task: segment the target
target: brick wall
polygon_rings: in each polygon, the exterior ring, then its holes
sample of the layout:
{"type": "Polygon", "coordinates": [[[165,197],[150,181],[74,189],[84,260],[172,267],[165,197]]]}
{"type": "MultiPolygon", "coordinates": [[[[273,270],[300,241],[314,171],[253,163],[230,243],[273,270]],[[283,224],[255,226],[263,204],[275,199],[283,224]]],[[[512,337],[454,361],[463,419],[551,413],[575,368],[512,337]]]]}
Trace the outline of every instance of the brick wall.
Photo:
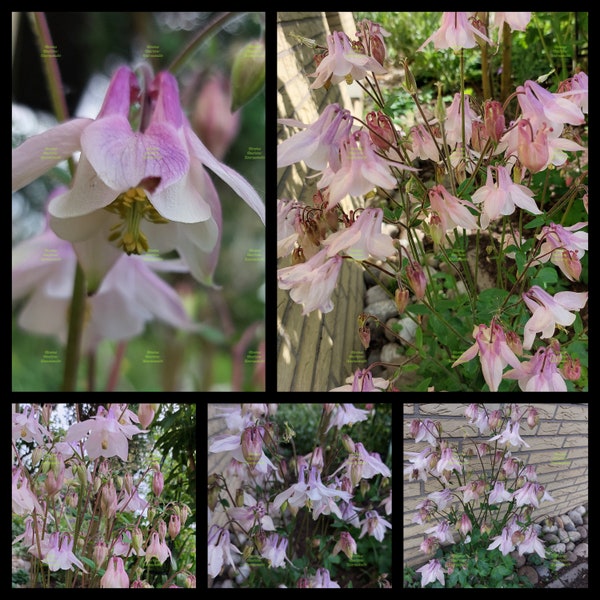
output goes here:
{"type": "MultiPolygon", "coordinates": [[[[521,438],[531,447],[513,451],[513,456],[523,459],[526,465],[531,464],[535,466],[539,481],[553,498],[555,502],[545,502],[531,514],[534,521],[546,515],[551,517],[561,515],[578,506],[588,504],[588,404],[576,404],[534,403],[521,406],[533,406],[539,411],[539,424],[531,430],[527,425],[520,427],[521,438]]],[[[465,436],[483,441],[492,436],[473,438],[478,432],[475,426],[469,425],[464,413],[468,404],[455,404],[418,403],[404,405],[404,451],[421,451],[427,446],[423,440],[417,444],[408,436],[410,421],[428,418],[442,423],[444,438],[449,440],[453,447],[466,448],[465,436]]],[[[435,479],[428,478],[427,482],[409,482],[405,475],[403,489],[403,499],[404,565],[420,566],[429,559],[418,549],[424,538],[423,531],[433,524],[420,525],[411,522],[416,512],[414,507],[430,493],[442,489],[435,479]]],[[[502,408],[505,403],[492,404],[485,403],[488,410],[502,408]]]]}
{"type": "MultiPolygon", "coordinates": [[[[277,304],[277,391],[324,391],[343,384],[346,377],[354,371],[357,361],[364,365],[364,355],[357,330],[357,318],[363,307],[364,284],[360,268],[345,260],[332,299],[335,309],[326,315],[316,311],[307,316],[302,316],[302,307],[290,300],[288,291],[278,289],[277,304]]],[[[362,103],[354,88],[345,84],[332,86],[328,89],[311,90],[307,74],[315,71],[313,50],[298,43],[289,33],[295,33],[315,40],[322,45],[326,45],[326,36],[332,30],[343,30],[353,38],[356,30],[351,12],[282,12],[277,15],[277,102],[279,118],[293,118],[308,124],[314,122],[324,106],[335,102],[362,115],[362,103]]],[[[301,162],[278,170],[278,198],[296,199],[311,205],[316,189],[314,173],[301,162]]],[[[282,125],[278,125],[278,139],[283,140],[298,130],[282,125]]],[[[348,197],[342,204],[346,211],[359,205],[348,197]]],[[[278,268],[290,265],[289,258],[278,261],[278,268]]]]}

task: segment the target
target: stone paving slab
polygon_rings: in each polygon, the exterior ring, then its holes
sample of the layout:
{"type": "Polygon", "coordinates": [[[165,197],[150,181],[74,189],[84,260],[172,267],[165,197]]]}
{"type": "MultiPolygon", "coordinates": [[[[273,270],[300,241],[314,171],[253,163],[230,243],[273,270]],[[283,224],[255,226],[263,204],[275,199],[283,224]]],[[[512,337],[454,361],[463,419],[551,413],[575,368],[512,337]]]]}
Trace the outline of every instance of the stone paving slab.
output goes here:
{"type": "Polygon", "coordinates": [[[588,570],[588,563],[580,563],[580,564],[571,569],[559,578],[566,585],[564,586],[569,587],[569,583],[573,582],[581,573],[588,570]]]}

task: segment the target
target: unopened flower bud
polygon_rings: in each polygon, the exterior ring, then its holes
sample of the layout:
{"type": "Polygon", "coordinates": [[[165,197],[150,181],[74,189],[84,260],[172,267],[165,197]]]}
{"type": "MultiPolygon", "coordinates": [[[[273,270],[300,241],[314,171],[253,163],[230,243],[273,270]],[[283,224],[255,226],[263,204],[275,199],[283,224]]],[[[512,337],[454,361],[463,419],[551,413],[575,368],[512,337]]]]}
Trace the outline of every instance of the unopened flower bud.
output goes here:
{"type": "Polygon", "coordinates": [[[396,140],[394,128],[389,117],[380,111],[371,111],[366,116],[366,120],[369,131],[369,135],[373,144],[382,150],[385,151],[389,149],[391,145],[395,144],[396,140]]]}
{"type": "Polygon", "coordinates": [[[131,495],[133,491],[134,487],[133,480],[131,473],[126,473],[122,484],[129,495],[131,495]]]}
{"type": "Polygon", "coordinates": [[[360,488],[361,494],[365,497],[370,488],[370,484],[369,483],[366,479],[362,479],[360,483],[360,488]]]}
{"type": "Polygon", "coordinates": [[[158,527],[159,539],[164,540],[166,536],[167,530],[167,526],[164,520],[160,519],[158,523],[158,527]]]}
{"type": "Polygon", "coordinates": [[[425,295],[425,291],[427,283],[424,272],[420,264],[415,262],[411,262],[406,267],[406,275],[410,286],[417,299],[422,299],[425,295]]]}
{"type": "Polygon", "coordinates": [[[365,350],[369,348],[370,344],[371,336],[371,331],[369,326],[363,326],[358,328],[358,332],[361,344],[365,350]]]}
{"type": "MultiPolygon", "coordinates": [[[[571,356],[567,356],[561,370],[565,379],[572,381],[577,381],[581,376],[581,368],[580,359],[578,358],[573,359],[571,356]]],[[[536,423],[538,418],[536,410],[536,415],[535,417],[536,423]]],[[[528,417],[528,425],[529,423],[530,417],[528,417]]]]}
{"type": "Polygon", "coordinates": [[[119,475],[116,475],[115,477],[115,481],[116,487],[118,490],[122,490],[124,481],[123,477],[119,475]]]}
{"type": "Polygon", "coordinates": [[[357,546],[356,542],[353,538],[350,533],[346,532],[341,532],[339,541],[336,544],[331,555],[336,556],[340,551],[344,552],[348,558],[348,559],[352,559],[352,557],[357,551],[357,546]]]}
{"type": "Polygon", "coordinates": [[[481,531],[482,535],[488,533],[492,531],[492,525],[490,522],[486,521],[481,524],[481,531]]]}
{"type": "Polygon", "coordinates": [[[113,517],[116,513],[117,501],[117,497],[116,492],[113,481],[109,480],[108,484],[102,488],[101,499],[101,509],[103,514],[108,518],[113,517]]]}
{"type": "Polygon", "coordinates": [[[168,529],[169,535],[173,540],[179,534],[181,525],[179,516],[173,513],[170,517],[169,525],[168,529]]]}
{"type": "Polygon", "coordinates": [[[355,451],[355,445],[353,441],[349,435],[347,434],[343,434],[342,437],[342,443],[344,447],[348,453],[354,453],[355,451]]]}
{"type": "Polygon", "coordinates": [[[395,296],[394,298],[397,310],[399,315],[402,315],[405,311],[409,303],[410,298],[410,294],[408,288],[397,288],[395,291],[395,296]]]}
{"type": "Polygon", "coordinates": [[[135,527],[131,534],[131,545],[139,556],[139,554],[143,544],[143,535],[141,530],[139,527],[135,527]]]}
{"type": "Polygon", "coordinates": [[[539,418],[539,414],[537,410],[535,408],[531,407],[528,412],[527,421],[527,423],[530,429],[532,429],[538,424],[539,418]]]}
{"type": "Polygon", "coordinates": [[[358,453],[354,453],[350,459],[350,475],[353,487],[359,484],[362,477],[363,468],[364,462],[358,453]]]}
{"type": "Polygon", "coordinates": [[[180,514],[181,526],[185,525],[186,522],[188,517],[191,512],[188,506],[184,504],[182,504],[180,508],[181,508],[180,514]]]}
{"type": "Polygon", "coordinates": [[[108,547],[103,541],[99,541],[94,548],[93,554],[93,558],[97,568],[100,569],[104,563],[107,557],[108,551],[108,547]]]}
{"type": "Polygon", "coordinates": [[[244,493],[243,489],[239,488],[236,493],[235,500],[235,505],[238,507],[243,507],[244,505],[244,493]]]}
{"type": "Polygon", "coordinates": [[[153,408],[154,405],[152,404],[141,403],[138,408],[137,416],[138,416],[142,429],[147,429],[154,419],[155,411],[153,408]]]}
{"type": "Polygon", "coordinates": [[[405,59],[403,64],[405,75],[404,82],[404,86],[407,92],[412,95],[416,94],[418,90],[417,84],[413,74],[409,67],[407,58],[405,59]]]}
{"type": "Polygon", "coordinates": [[[505,117],[502,104],[495,100],[486,100],[484,104],[484,122],[486,131],[489,137],[495,142],[499,142],[503,134],[506,127],[505,117]]]}
{"type": "Polygon", "coordinates": [[[196,587],[196,578],[193,574],[188,574],[185,579],[184,582],[184,587],[187,588],[191,588],[195,589],[196,587]]]}
{"type": "Polygon", "coordinates": [[[32,453],[31,461],[33,466],[36,466],[42,459],[46,453],[46,450],[40,447],[35,447],[32,453]]]}
{"type": "Polygon", "coordinates": [[[153,475],[152,488],[154,494],[159,498],[164,488],[164,477],[160,471],[155,471],[153,475]]]}
{"type": "Polygon", "coordinates": [[[242,453],[248,465],[253,468],[257,465],[262,455],[262,439],[259,426],[252,426],[246,428],[242,434],[241,439],[242,449],[242,453]]]}
{"type": "Polygon", "coordinates": [[[85,487],[88,481],[88,472],[86,468],[83,464],[79,465],[74,467],[73,466],[72,471],[77,475],[80,486],[83,488],[85,487]]]}
{"type": "Polygon", "coordinates": [[[78,501],[78,495],[76,492],[72,491],[66,495],[65,500],[66,505],[72,508],[73,508],[77,507],[78,501]]]}
{"type": "Polygon", "coordinates": [[[232,102],[231,111],[235,112],[258,94],[263,87],[265,79],[266,69],[265,64],[265,48],[264,41],[260,40],[256,40],[248,43],[236,54],[232,67],[231,74],[231,82],[232,102]]]}

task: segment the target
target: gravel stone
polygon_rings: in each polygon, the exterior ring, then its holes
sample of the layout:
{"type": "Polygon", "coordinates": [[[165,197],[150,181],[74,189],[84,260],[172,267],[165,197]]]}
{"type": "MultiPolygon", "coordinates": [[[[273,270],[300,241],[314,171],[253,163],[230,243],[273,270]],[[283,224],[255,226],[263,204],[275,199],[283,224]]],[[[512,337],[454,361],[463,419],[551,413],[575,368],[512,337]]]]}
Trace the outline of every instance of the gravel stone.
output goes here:
{"type": "Polygon", "coordinates": [[[581,536],[581,539],[586,539],[588,534],[587,529],[585,526],[578,526],[577,528],[577,532],[579,532],[581,536]]]}
{"type": "Polygon", "coordinates": [[[571,541],[567,543],[566,544],[566,548],[567,552],[568,552],[572,551],[575,547],[575,543],[571,541]]]}
{"type": "Polygon", "coordinates": [[[561,554],[565,552],[566,550],[566,544],[562,543],[552,545],[548,548],[554,552],[561,554]]]}
{"type": "Polygon", "coordinates": [[[385,323],[389,319],[398,315],[398,311],[395,302],[390,299],[384,300],[372,303],[366,306],[364,310],[365,313],[373,315],[378,318],[381,322],[385,323]]]}
{"type": "Polygon", "coordinates": [[[579,532],[575,531],[571,531],[570,533],[569,531],[569,540],[573,542],[576,542],[580,540],[581,538],[581,536],[579,532]]]}
{"type": "Polygon", "coordinates": [[[587,558],[588,556],[588,544],[586,543],[579,543],[581,544],[577,545],[573,552],[579,557],[583,557],[587,558]]]}
{"type": "Polygon", "coordinates": [[[558,531],[558,527],[556,525],[548,526],[546,525],[542,527],[542,532],[545,533],[555,533],[558,531]]]}
{"type": "Polygon", "coordinates": [[[558,532],[558,537],[559,537],[561,542],[567,542],[569,539],[569,535],[564,529],[560,529],[558,532]]]}
{"type": "Polygon", "coordinates": [[[568,515],[571,520],[574,524],[576,526],[581,525],[583,524],[582,515],[578,512],[574,510],[568,513],[568,515]]]}
{"type": "Polygon", "coordinates": [[[529,566],[524,566],[518,569],[518,574],[521,576],[526,576],[533,585],[537,584],[539,581],[539,576],[537,572],[533,567],[529,566]]]}
{"type": "Polygon", "coordinates": [[[545,541],[553,544],[561,542],[558,536],[554,534],[550,533],[547,534],[542,537],[545,541]]]}
{"type": "Polygon", "coordinates": [[[575,526],[573,522],[568,515],[561,515],[560,518],[563,522],[564,528],[567,531],[573,531],[575,530],[575,526]]]}

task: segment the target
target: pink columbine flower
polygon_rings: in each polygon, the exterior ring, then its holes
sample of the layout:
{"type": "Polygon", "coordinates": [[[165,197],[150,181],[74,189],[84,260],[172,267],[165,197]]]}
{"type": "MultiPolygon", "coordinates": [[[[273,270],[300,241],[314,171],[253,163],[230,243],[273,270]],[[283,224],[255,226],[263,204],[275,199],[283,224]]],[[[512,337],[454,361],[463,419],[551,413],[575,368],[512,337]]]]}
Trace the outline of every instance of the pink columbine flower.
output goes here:
{"type": "Polygon", "coordinates": [[[462,473],[462,468],[456,457],[454,455],[452,449],[449,447],[443,450],[440,458],[434,470],[441,476],[445,470],[451,472],[455,469],[458,473],[462,473]]]}
{"type": "Polygon", "coordinates": [[[439,184],[431,188],[428,193],[430,201],[430,210],[438,215],[441,221],[441,231],[446,232],[460,226],[465,229],[479,229],[474,215],[469,211],[467,207],[476,208],[471,202],[464,200],[458,198],[449,193],[443,185],[439,184]]]}
{"type": "Polygon", "coordinates": [[[486,184],[473,193],[472,200],[474,204],[484,203],[484,208],[481,215],[481,225],[483,229],[487,228],[490,222],[496,219],[501,215],[511,215],[517,206],[533,214],[543,214],[533,199],[534,193],[526,187],[512,181],[506,168],[502,166],[495,167],[497,180],[494,184],[491,166],[488,166],[486,184]]]}
{"type": "Polygon", "coordinates": [[[368,453],[361,442],[356,442],[355,446],[356,452],[363,463],[362,478],[369,479],[380,473],[384,477],[391,477],[391,471],[383,462],[380,457],[376,452],[368,453]]]}
{"type": "Polygon", "coordinates": [[[324,568],[318,568],[315,576],[310,578],[309,583],[307,587],[314,588],[340,588],[339,584],[338,584],[330,579],[330,574],[328,570],[324,568]]]}
{"type": "Polygon", "coordinates": [[[578,311],[585,306],[588,296],[588,292],[559,292],[552,296],[538,286],[533,286],[522,296],[525,303],[532,313],[532,317],[527,322],[524,329],[524,339],[523,348],[531,349],[537,332],[541,332],[541,338],[546,339],[553,336],[557,325],[568,326],[574,322],[576,317],[571,311],[578,311]]]}
{"type": "Polygon", "coordinates": [[[340,533],[340,538],[334,547],[332,554],[332,556],[337,555],[341,550],[349,558],[347,559],[352,559],[352,557],[357,551],[357,546],[356,542],[353,538],[350,533],[344,531],[340,533]]]}
{"type": "Polygon", "coordinates": [[[45,426],[38,422],[38,414],[32,406],[25,406],[22,413],[16,412],[12,413],[12,441],[21,440],[27,442],[35,441],[40,446],[44,446],[44,436],[50,439],[53,437],[45,426]]]}
{"type": "Polygon", "coordinates": [[[457,488],[457,490],[463,491],[463,501],[465,504],[474,500],[478,500],[483,493],[485,489],[485,482],[482,480],[476,480],[465,485],[457,488]]]}
{"type": "Polygon", "coordinates": [[[585,118],[579,106],[570,100],[558,94],[552,93],[534,81],[528,79],[524,84],[525,91],[533,95],[540,104],[546,118],[550,122],[564,124],[581,125],[585,123],[585,118]]]}
{"type": "Polygon", "coordinates": [[[441,520],[437,525],[426,530],[425,529],[425,533],[430,533],[442,543],[453,543],[454,539],[451,532],[449,527],[449,523],[445,520],[441,520]]]}
{"type": "Polygon", "coordinates": [[[416,421],[417,425],[417,430],[414,436],[415,438],[415,443],[418,443],[423,440],[430,444],[434,446],[437,445],[437,439],[439,435],[439,432],[434,422],[430,419],[425,419],[422,421],[416,421]]]}
{"type": "Polygon", "coordinates": [[[361,42],[363,47],[368,55],[373,56],[382,66],[384,63],[386,52],[384,37],[388,37],[392,34],[385,30],[379,23],[375,23],[367,19],[363,19],[357,26],[357,30],[356,35],[361,42]]]}
{"type": "MultiPolygon", "coordinates": [[[[456,93],[450,107],[447,108],[445,126],[447,143],[452,146],[455,144],[463,142],[462,129],[463,122],[461,100],[461,93],[456,93]]],[[[470,95],[464,95],[464,117],[465,143],[469,145],[472,134],[473,122],[480,119],[473,109],[470,106],[470,95]]]]}
{"type": "Polygon", "coordinates": [[[373,510],[365,512],[365,519],[361,522],[362,528],[359,538],[360,539],[368,533],[382,543],[385,534],[386,528],[392,528],[392,525],[386,520],[379,516],[377,512],[373,510]]]}
{"type": "Polygon", "coordinates": [[[503,25],[506,21],[512,31],[525,31],[527,26],[531,19],[531,12],[494,12],[494,17],[493,24],[499,28],[500,32],[502,31],[503,25]]]}
{"type": "Polygon", "coordinates": [[[343,80],[360,80],[365,78],[369,73],[382,74],[387,72],[375,58],[356,52],[353,48],[350,40],[344,32],[335,31],[327,36],[327,54],[321,61],[312,77],[316,77],[315,81],[311,83],[310,88],[316,89],[328,84],[336,84],[343,80]]]}
{"type": "Polygon", "coordinates": [[[108,457],[117,456],[125,462],[128,458],[128,439],[132,439],[133,435],[147,432],[133,425],[121,425],[115,416],[112,406],[107,412],[102,408],[102,415],[100,409],[97,415],[88,420],[71,425],[64,439],[65,442],[72,444],[80,440],[84,437],[89,436],[84,445],[90,459],[94,460],[100,456],[108,457]]]}
{"type": "Polygon", "coordinates": [[[158,404],[154,404],[140,403],[138,407],[138,411],[137,416],[139,421],[142,428],[146,429],[152,422],[154,418],[156,411],[160,405],[158,404]]]}
{"type": "Polygon", "coordinates": [[[488,417],[485,409],[480,408],[477,404],[472,404],[465,410],[465,416],[469,418],[469,423],[476,425],[481,435],[485,434],[489,428],[488,417]]]}
{"type": "Polygon", "coordinates": [[[507,555],[516,548],[512,542],[512,534],[506,526],[502,531],[501,535],[494,538],[492,542],[487,549],[491,550],[498,547],[503,555],[507,555]]]}
{"type": "Polygon", "coordinates": [[[105,574],[101,577],[100,584],[100,588],[129,588],[129,578],[124,568],[123,559],[117,555],[109,559],[105,574]]]}
{"type": "Polygon", "coordinates": [[[105,240],[121,225],[114,242],[126,252],[140,254],[151,247],[163,251],[176,249],[184,258],[194,276],[201,282],[211,283],[219,252],[221,229],[221,206],[216,189],[205,167],[222,179],[264,220],[264,204],[252,186],[236,172],[215,158],[193,132],[180,105],[177,80],[165,70],[153,78],[145,66],[145,90],[141,90],[134,72],[123,65],[113,75],[102,107],[97,119],[73,119],[27,140],[13,151],[13,191],[19,189],[77,151],[82,151],[71,189],[50,202],[49,211],[53,217],[52,226],[59,225],[61,238],[71,241],[87,239],[101,232],[105,240]],[[131,106],[139,100],[144,104],[144,115],[139,132],[133,130],[128,119],[131,106]],[[53,147],[55,158],[48,161],[43,149],[53,147]]]}
{"type": "Polygon", "coordinates": [[[346,425],[351,425],[358,422],[364,421],[368,419],[368,411],[354,407],[354,405],[350,403],[346,403],[342,404],[337,404],[330,418],[326,432],[330,430],[333,427],[340,429],[346,425]]]}
{"type": "Polygon", "coordinates": [[[451,48],[455,50],[462,48],[472,48],[476,46],[477,42],[475,35],[492,46],[493,42],[478,29],[470,23],[466,12],[444,12],[442,16],[442,22],[440,28],[435,32],[418,48],[417,52],[422,51],[432,41],[436,49],[444,49],[451,48]]]}
{"type": "Polygon", "coordinates": [[[440,161],[440,157],[438,148],[431,134],[424,124],[420,124],[411,128],[410,133],[411,147],[409,150],[409,157],[413,160],[418,157],[422,160],[431,160],[437,163],[440,161]]]}
{"type": "Polygon", "coordinates": [[[451,490],[449,488],[445,488],[439,492],[433,492],[428,495],[428,497],[435,502],[439,511],[443,510],[449,505],[453,502],[453,498],[451,490]]]}
{"type": "Polygon", "coordinates": [[[463,537],[467,535],[471,530],[472,532],[472,525],[471,521],[466,513],[463,513],[462,518],[461,516],[460,524],[458,529],[461,534],[463,537]]]}
{"type": "Polygon", "coordinates": [[[265,543],[261,549],[261,556],[271,562],[269,564],[271,568],[285,567],[286,551],[288,543],[288,539],[274,533],[269,535],[265,543]]]}
{"type": "Polygon", "coordinates": [[[444,586],[445,582],[444,570],[440,562],[436,559],[432,559],[425,565],[415,571],[421,573],[421,588],[425,587],[429,583],[431,583],[437,580],[444,586]]]}
{"type": "Polygon", "coordinates": [[[353,120],[350,110],[342,109],[338,103],[332,103],[325,107],[316,121],[309,125],[293,119],[281,119],[277,121],[281,124],[299,128],[303,130],[286,139],[277,146],[277,167],[281,168],[303,160],[309,168],[319,170],[324,170],[329,162],[334,168],[339,168],[339,147],[342,141],[347,138],[351,131],[353,120]]]}
{"type": "Polygon", "coordinates": [[[531,505],[535,507],[535,508],[539,508],[539,504],[537,496],[537,487],[535,483],[531,482],[526,482],[522,487],[513,493],[513,498],[516,502],[516,506],[519,507],[525,505],[531,505]]]}
{"type": "Polygon", "coordinates": [[[500,434],[493,437],[488,440],[488,443],[497,440],[499,444],[510,444],[511,446],[520,447],[522,444],[526,447],[531,447],[519,436],[519,430],[520,426],[518,422],[513,423],[509,422],[506,426],[505,430],[500,434]]]}
{"type": "Polygon", "coordinates": [[[302,314],[307,315],[314,310],[319,310],[324,313],[331,312],[334,306],[331,297],[336,284],[343,260],[341,256],[337,255],[328,258],[326,249],[323,249],[307,261],[296,265],[279,269],[277,274],[278,286],[282,289],[289,289],[291,299],[303,306],[302,314]]]}
{"type": "Polygon", "coordinates": [[[395,188],[397,184],[396,178],[392,175],[391,166],[401,170],[417,171],[417,169],[386,159],[375,152],[375,147],[367,131],[362,129],[350,134],[340,145],[340,165],[337,170],[330,165],[324,170],[320,179],[317,184],[319,189],[329,187],[329,208],[336,206],[346,195],[357,196],[362,196],[377,186],[389,190],[395,188]]]}
{"type": "Polygon", "coordinates": [[[502,372],[508,363],[516,369],[520,364],[517,357],[508,345],[505,333],[501,326],[492,321],[490,328],[482,324],[474,328],[473,336],[477,341],[453,363],[452,367],[472,359],[479,355],[484,378],[491,391],[497,391],[502,378],[502,372]]]}
{"type": "Polygon", "coordinates": [[[507,379],[514,379],[518,380],[519,386],[522,391],[546,391],[567,392],[567,387],[562,373],[558,368],[561,358],[560,352],[556,352],[551,346],[546,347],[540,347],[530,359],[521,363],[517,368],[507,371],[504,376],[507,379]]]}
{"type": "Polygon", "coordinates": [[[346,384],[329,390],[331,392],[384,392],[389,386],[389,381],[380,377],[373,378],[370,370],[364,369],[357,369],[353,374],[346,378],[346,384]]]}
{"type": "Polygon", "coordinates": [[[533,527],[530,527],[526,530],[524,539],[517,547],[520,556],[522,554],[536,552],[541,558],[545,558],[545,551],[543,543],[538,537],[533,527]]]}
{"type": "Polygon", "coordinates": [[[409,481],[420,479],[427,482],[427,475],[429,471],[432,457],[432,451],[431,447],[427,447],[419,453],[406,451],[403,453],[409,456],[408,460],[411,464],[403,470],[404,475],[409,475],[409,481]]]}
{"type": "Polygon", "coordinates": [[[571,101],[581,108],[584,114],[588,114],[588,77],[586,73],[581,71],[572,77],[564,81],[559,85],[558,94],[559,94],[571,101]]]}
{"type": "Polygon", "coordinates": [[[560,268],[567,278],[572,281],[578,280],[581,272],[581,265],[580,260],[588,249],[588,233],[580,230],[587,226],[588,222],[579,222],[573,225],[565,227],[559,224],[553,223],[543,226],[536,239],[543,240],[539,253],[539,262],[544,263],[549,260],[560,268]]]}
{"type": "MultiPolygon", "coordinates": [[[[142,257],[120,253],[93,294],[86,298],[87,314],[81,341],[82,352],[88,352],[96,348],[103,339],[126,340],[142,333],[148,321],[158,319],[180,329],[192,331],[197,328],[187,314],[181,298],[157,273],[172,271],[182,272],[189,270],[179,260],[147,261],[142,257]]],[[[77,256],[71,243],[60,239],[49,227],[44,232],[17,245],[13,250],[12,289],[13,299],[28,298],[18,317],[18,324],[27,331],[42,335],[54,335],[63,343],[67,342],[68,328],[68,308],[71,303],[76,262],[82,255],[77,256]]],[[[90,256],[90,264],[104,265],[104,258],[90,256]]],[[[111,252],[112,248],[106,241],[103,247],[111,252]]],[[[92,252],[91,246],[86,252],[92,252]]]]}
{"type": "Polygon", "coordinates": [[[73,539],[70,533],[64,533],[60,535],[60,542],[58,535],[52,538],[52,545],[43,559],[42,562],[46,563],[51,571],[64,570],[69,570],[73,568],[73,564],[86,574],[83,563],[73,554],[73,539]]]}
{"type": "Polygon", "coordinates": [[[152,487],[153,492],[155,496],[159,497],[161,494],[164,487],[164,478],[162,474],[159,470],[155,470],[153,474],[152,487]]]}
{"type": "Polygon", "coordinates": [[[246,506],[240,507],[234,507],[227,509],[227,513],[230,518],[236,521],[243,529],[248,530],[255,524],[260,524],[262,530],[267,531],[275,531],[275,527],[271,517],[267,514],[263,503],[254,501],[248,494],[245,494],[244,502],[246,506]]]}
{"type": "Polygon", "coordinates": [[[494,489],[490,492],[489,499],[489,504],[495,504],[500,503],[506,501],[510,501],[512,498],[512,494],[506,490],[505,491],[504,483],[497,481],[494,486],[494,489]]]}
{"type": "Polygon", "coordinates": [[[381,233],[383,217],[383,210],[379,208],[365,208],[348,228],[335,232],[321,243],[327,247],[327,256],[330,257],[340,252],[347,254],[357,260],[365,260],[371,257],[383,260],[395,253],[395,249],[392,238],[388,235],[381,233]]]}
{"type": "MultiPolygon", "coordinates": [[[[171,556],[171,552],[164,539],[160,537],[158,532],[154,531],[151,535],[151,537],[145,552],[146,561],[148,564],[153,556],[162,564],[167,558],[171,556]]],[[[227,534],[227,541],[229,541],[229,532],[225,531],[224,533],[227,534]]],[[[209,541],[209,547],[210,545],[210,539],[209,541]]]]}

